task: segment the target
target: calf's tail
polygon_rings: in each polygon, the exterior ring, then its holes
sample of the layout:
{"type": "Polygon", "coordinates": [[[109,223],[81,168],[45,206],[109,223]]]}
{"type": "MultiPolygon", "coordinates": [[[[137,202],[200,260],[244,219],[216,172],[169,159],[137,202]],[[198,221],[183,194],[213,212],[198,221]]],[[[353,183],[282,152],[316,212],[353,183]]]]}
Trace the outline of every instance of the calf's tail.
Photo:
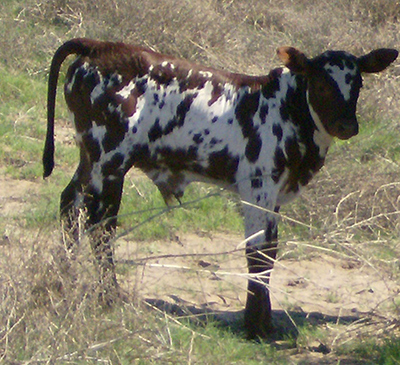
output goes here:
{"type": "Polygon", "coordinates": [[[47,177],[52,173],[54,166],[54,152],[55,148],[54,143],[54,125],[55,109],[57,85],[60,69],[63,62],[70,54],[77,54],[83,56],[90,55],[94,41],[83,38],[77,38],[68,41],[58,48],[53,57],[50,69],[48,84],[47,107],[47,131],[43,155],[42,161],[44,170],[43,174],[43,178],[47,177]]]}

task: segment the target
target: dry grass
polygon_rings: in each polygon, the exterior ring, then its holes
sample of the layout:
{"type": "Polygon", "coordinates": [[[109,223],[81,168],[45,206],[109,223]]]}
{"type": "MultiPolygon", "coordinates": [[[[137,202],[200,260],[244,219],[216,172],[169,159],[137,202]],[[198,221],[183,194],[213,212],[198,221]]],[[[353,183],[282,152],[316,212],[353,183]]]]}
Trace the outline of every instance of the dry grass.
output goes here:
{"type": "Polygon", "coordinates": [[[0,263],[0,291],[1,295],[0,336],[0,362],[23,363],[38,363],[101,362],[112,363],[122,361],[130,363],[138,359],[150,359],[150,362],[166,352],[165,356],[166,362],[171,357],[176,361],[180,362],[181,354],[165,342],[163,336],[167,336],[171,326],[165,328],[165,319],[149,314],[134,298],[129,298],[129,304],[120,302],[113,308],[105,308],[100,305],[98,299],[101,289],[97,283],[98,276],[90,259],[91,255],[86,246],[78,249],[73,256],[60,245],[57,237],[44,242],[49,233],[40,232],[32,239],[22,238],[18,242],[13,238],[3,245],[0,263]]]}
{"type": "MultiPolygon", "coordinates": [[[[298,47],[311,56],[327,49],[344,49],[358,55],[379,47],[399,47],[400,21],[400,2],[391,0],[340,0],[331,2],[291,0],[245,2],[237,0],[165,1],[93,0],[11,1],[0,3],[0,52],[1,66],[13,73],[24,73],[38,79],[46,79],[50,60],[56,48],[65,40],[79,36],[136,43],[213,66],[246,73],[261,74],[278,65],[274,50],[279,46],[289,44],[298,47]]],[[[192,329],[183,330],[190,334],[186,346],[183,341],[173,339],[174,319],[160,316],[149,317],[129,291],[130,304],[120,304],[108,312],[98,305],[97,275],[86,244],[80,247],[73,260],[48,230],[38,228],[38,233],[19,231],[2,241],[2,255],[0,259],[0,360],[55,363],[100,361],[114,363],[139,361],[143,363],[160,361],[181,363],[195,361],[190,336],[196,337],[192,329]]],[[[361,135],[351,141],[337,144],[328,158],[326,166],[305,191],[302,198],[286,209],[283,214],[303,223],[306,227],[282,220],[283,257],[310,258],[319,254],[316,248],[308,248],[305,243],[321,247],[333,257],[344,253],[357,262],[367,263],[391,281],[398,282],[399,268],[399,215],[400,209],[399,158],[400,117],[399,88],[400,68],[397,64],[382,75],[366,77],[360,101],[361,135]],[[292,239],[300,247],[293,253],[292,239]]],[[[396,305],[385,321],[398,312],[398,301],[396,305]]],[[[353,332],[349,329],[349,338],[356,339],[360,332],[353,332]]],[[[44,110],[44,95],[37,104],[44,110]]],[[[44,125],[44,112],[37,117],[44,125]]],[[[327,300],[333,302],[337,300],[332,294],[327,300]]]]}
{"type": "MultiPolygon", "coordinates": [[[[281,45],[294,45],[311,56],[315,55],[327,49],[343,49],[358,55],[380,47],[397,47],[399,43],[399,2],[391,0],[380,0],[360,1],[343,0],[332,2],[313,1],[309,2],[283,0],[271,2],[257,1],[251,2],[215,0],[191,1],[180,2],[175,0],[161,1],[149,0],[144,7],[140,1],[112,0],[97,2],[89,0],[81,1],[29,1],[13,8],[14,17],[3,15],[3,35],[0,45],[0,57],[11,66],[28,70],[32,74],[46,75],[54,50],[64,41],[70,38],[81,36],[110,40],[118,40],[145,45],[162,52],[169,53],[217,67],[253,74],[265,73],[277,64],[275,49],[281,45]]],[[[368,119],[391,119],[399,117],[399,101],[395,98],[400,70],[398,66],[378,77],[369,77],[361,97],[361,114],[368,119]]],[[[3,10],[2,14],[10,13],[3,10]]]]}

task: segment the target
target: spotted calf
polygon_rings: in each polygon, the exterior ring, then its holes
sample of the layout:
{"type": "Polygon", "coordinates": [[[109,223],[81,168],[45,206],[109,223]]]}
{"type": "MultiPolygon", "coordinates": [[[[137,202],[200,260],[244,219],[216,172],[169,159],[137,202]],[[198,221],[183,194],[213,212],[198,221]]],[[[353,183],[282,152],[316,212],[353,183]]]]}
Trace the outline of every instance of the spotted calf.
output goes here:
{"type": "Polygon", "coordinates": [[[268,281],[277,249],[277,216],[280,206],[294,198],[322,166],[333,138],[347,139],[357,134],[356,105],[362,83],[361,73],[380,72],[396,59],[398,52],[392,49],[379,49],[360,57],[339,51],[328,51],[310,60],[296,48],[282,47],[276,51],[286,68],[273,69],[267,76],[250,76],[213,69],[131,45],[96,41],[88,39],[73,39],[61,46],[54,55],[50,71],[48,97],[48,128],[43,159],[45,178],[51,174],[54,164],[54,118],[56,87],[60,66],[69,54],[78,56],[68,69],[65,86],[65,99],[72,114],[80,153],[80,162],[75,174],[61,196],[61,216],[67,227],[72,229],[78,207],[85,207],[87,211],[87,228],[103,226],[100,233],[92,229],[92,247],[102,270],[101,277],[111,279],[112,285],[116,285],[113,259],[107,236],[115,230],[125,174],[133,166],[140,168],[154,181],[167,203],[181,198],[187,185],[193,181],[212,182],[237,192],[247,204],[243,206],[246,237],[255,236],[248,241],[246,252],[249,270],[253,277],[248,284],[248,295],[245,312],[245,327],[250,338],[268,335],[272,329],[268,281]]]}

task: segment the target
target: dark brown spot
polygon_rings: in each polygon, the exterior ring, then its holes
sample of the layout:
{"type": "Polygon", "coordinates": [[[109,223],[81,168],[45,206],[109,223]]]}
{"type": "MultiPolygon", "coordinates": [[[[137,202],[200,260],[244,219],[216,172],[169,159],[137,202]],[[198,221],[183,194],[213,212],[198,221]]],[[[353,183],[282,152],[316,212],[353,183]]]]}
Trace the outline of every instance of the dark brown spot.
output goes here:
{"type": "Polygon", "coordinates": [[[86,151],[90,156],[91,161],[94,162],[99,161],[101,155],[101,151],[100,144],[98,140],[94,139],[92,134],[84,134],[82,137],[82,142],[86,151]]]}
{"type": "Polygon", "coordinates": [[[162,137],[163,133],[163,131],[160,125],[160,121],[158,117],[150,129],[148,133],[148,138],[150,142],[153,142],[157,140],[162,137]]]}
{"type": "Polygon", "coordinates": [[[262,105],[260,109],[260,116],[261,124],[265,124],[266,122],[267,114],[268,116],[269,107],[267,103],[266,103],[262,105]]]}
{"type": "Polygon", "coordinates": [[[257,161],[262,145],[262,141],[258,132],[258,128],[254,126],[253,120],[254,116],[258,109],[260,96],[260,92],[258,90],[257,92],[244,94],[240,100],[235,110],[235,114],[239,124],[241,126],[242,132],[244,138],[248,138],[248,142],[246,146],[245,153],[248,160],[253,163],[257,161]]]}
{"type": "Polygon", "coordinates": [[[213,81],[213,89],[211,94],[211,98],[208,102],[208,106],[210,106],[214,103],[220,98],[222,94],[224,89],[222,85],[219,83],[215,81],[213,81]]]}
{"type": "Polygon", "coordinates": [[[167,147],[157,148],[153,156],[154,160],[156,160],[159,165],[163,165],[168,167],[174,173],[186,170],[187,171],[194,171],[192,170],[198,167],[194,166],[197,165],[197,147],[191,145],[188,149],[167,147]]]}
{"type": "Polygon", "coordinates": [[[193,141],[197,144],[198,144],[202,143],[204,139],[201,133],[198,133],[193,136],[193,141]]]}
{"type": "Polygon", "coordinates": [[[224,142],[223,141],[222,139],[218,139],[214,137],[210,140],[210,147],[214,147],[216,144],[224,142]]]}
{"type": "Polygon", "coordinates": [[[191,94],[187,95],[183,101],[181,101],[177,107],[175,116],[168,122],[163,132],[164,136],[172,132],[175,128],[183,126],[186,115],[190,109],[191,105],[193,101],[197,96],[197,93],[193,93],[195,94],[191,94]]]}
{"type": "Polygon", "coordinates": [[[120,153],[116,153],[109,161],[103,164],[102,168],[102,172],[104,176],[114,175],[120,166],[123,164],[124,160],[124,155],[120,153]]]}
{"type": "Polygon", "coordinates": [[[251,184],[252,188],[258,189],[262,187],[263,186],[262,171],[258,168],[255,170],[254,177],[251,178],[251,184]]]}
{"type": "Polygon", "coordinates": [[[262,86],[262,95],[267,99],[273,98],[278,91],[280,90],[280,85],[278,77],[272,78],[270,82],[262,86]]]}
{"type": "Polygon", "coordinates": [[[150,77],[154,80],[156,81],[156,83],[168,86],[174,79],[175,77],[174,71],[169,67],[163,67],[162,65],[158,64],[159,65],[155,65],[150,73],[150,77]]]}
{"type": "Polygon", "coordinates": [[[280,124],[274,124],[272,128],[273,134],[277,137],[277,141],[280,142],[282,140],[283,132],[282,128],[280,124]]]}
{"type": "Polygon", "coordinates": [[[276,184],[279,180],[285,169],[287,161],[285,156],[281,148],[277,147],[275,151],[274,158],[274,163],[275,167],[272,171],[272,175],[271,177],[276,184]]]}
{"type": "Polygon", "coordinates": [[[211,153],[208,159],[209,166],[206,170],[206,174],[211,177],[217,179],[231,183],[235,183],[235,178],[239,162],[239,158],[232,155],[229,151],[227,145],[225,148],[219,151],[211,153]]]}

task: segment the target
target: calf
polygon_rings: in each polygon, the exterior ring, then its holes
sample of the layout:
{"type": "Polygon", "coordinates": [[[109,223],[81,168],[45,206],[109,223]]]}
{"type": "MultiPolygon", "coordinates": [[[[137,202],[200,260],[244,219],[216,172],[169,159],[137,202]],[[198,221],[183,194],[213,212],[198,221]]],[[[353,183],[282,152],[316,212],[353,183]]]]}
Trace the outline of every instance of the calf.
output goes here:
{"type": "Polygon", "coordinates": [[[339,51],[328,51],[310,60],[296,48],[282,47],[276,52],[287,69],[275,69],[265,76],[251,76],[212,69],[136,46],[85,39],[73,39],[62,45],[55,53],[50,70],[48,94],[48,127],[43,158],[45,178],[50,175],[54,166],[54,116],[57,81],[61,65],[68,55],[76,54],[77,58],[68,69],[64,91],[67,104],[72,114],[80,153],[80,163],[71,181],[61,195],[61,217],[67,229],[77,234],[74,225],[80,206],[87,210],[87,227],[91,234],[92,247],[101,269],[101,280],[108,280],[111,286],[117,286],[109,237],[115,230],[125,174],[133,166],[142,169],[156,184],[167,204],[182,197],[186,186],[193,181],[213,182],[237,192],[245,203],[243,207],[246,237],[252,236],[247,243],[246,254],[250,275],[245,313],[245,327],[250,338],[267,336],[272,329],[268,284],[277,249],[277,213],[281,205],[293,199],[322,166],[333,137],[347,139],[357,134],[356,105],[362,83],[361,73],[380,72],[396,59],[398,52],[392,49],[379,49],[360,57],[339,51]]]}

